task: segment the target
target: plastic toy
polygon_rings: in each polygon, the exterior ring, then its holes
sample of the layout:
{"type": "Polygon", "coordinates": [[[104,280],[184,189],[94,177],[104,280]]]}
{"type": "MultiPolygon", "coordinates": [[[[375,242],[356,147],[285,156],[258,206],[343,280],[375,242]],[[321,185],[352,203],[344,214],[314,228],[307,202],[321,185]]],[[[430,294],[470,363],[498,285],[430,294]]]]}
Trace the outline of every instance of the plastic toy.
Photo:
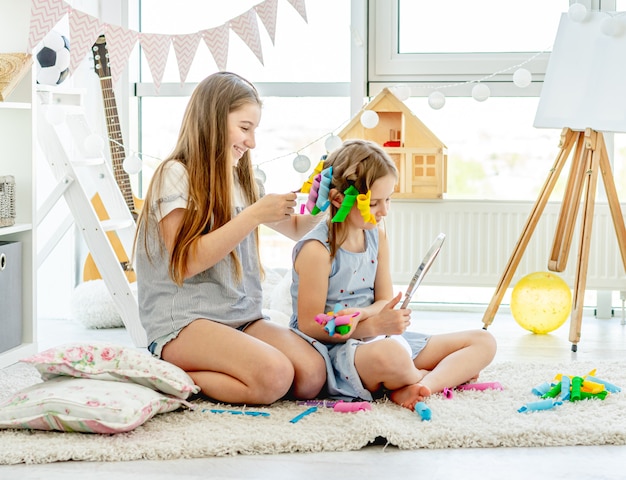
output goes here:
{"type": "Polygon", "coordinates": [[[375,216],[371,212],[370,207],[371,191],[368,190],[367,194],[359,194],[356,199],[357,201],[357,206],[365,222],[376,224],[376,220],[375,216]]]}
{"type": "Polygon", "coordinates": [[[323,156],[316,166],[313,172],[306,181],[305,181],[300,190],[301,193],[308,193],[310,192],[313,181],[318,174],[320,174],[323,169],[324,162],[325,156],[323,156]]]}
{"type": "Polygon", "coordinates": [[[559,400],[555,400],[550,398],[547,399],[528,403],[518,409],[518,412],[523,413],[523,412],[532,411],[546,410],[562,404],[563,402],[559,400]]]}
{"type": "Polygon", "coordinates": [[[335,315],[335,311],[341,310],[342,306],[338,303],[332,312],[318,314],[315,318],[316,322],[324,327],[324,330],[332,337],[336,332],[340,335],[344,335],[350,332],[352,318],[358,316],[360,312],[356,312],[352,314],[337,316],[335,315]]]}
{"type": "Polygon", "coordinates": [[[369,402],[345,402],[341,401],[336,403],[333,408],[334,411],[343,413],[363,411],[368,411],[373,410],[369,402]]]}
{"type": "Polygon", "coordinates": [[[296,423],[304,417],[308,415],[317,411],[319,409],[315,406],[312,406],[303,412],[299,414],[290,420],[290,423],[296,423]]]}
{"type": "Polygon", "coordinates": [[[537,396],[541,396],[548,392],[551,388],[551,384],[548,382],[543,382],[542,384],[538,385],[532,389],[532,393],[536,395],[537,396]]]}
{"type": "Polygon", "coordinates": [[[270,413],[257,411],[234,410],[220,409],[203,409],[202,412],[210,411],[212,413],[227,413],[235,415],[261,416],[266,417],[270,416],[270,413]]]}
{"type": "Polygon", "coordinates": [[[602,384],[609,393],[617,393],[621,392],[621,388],[611,383],[595,377],[591,375],[587,375],[584,379],[590,381],[602,384]]]}
{"type": "Polygon", "coordinates": [[[417,402],[414,407],[414,411],[421,417],[422,421],[430,421],[432,416],[432,414],[430,408],[423,402],[417,402]]]}
{"type": "Polygon", "coordinates": [[[503,390],[502,385],[498,382],[485,382],[481,383],[468,383],[460,385],[455,388],[458,390],[477,390],[481,391],[490,389],[497,390],[503,390]]]}
{"type": "Polygon", "coordinates": [[[343,222],[351,210],[356,201],[357,197],[359,194],[358,190],[351,184],[344,192],[344,198],[340,207],[332,219],[332,222],[343,222]]]}
{"type": "Polygon", "coordinates": [[[565,375],[560,373],[556,375],[553,383],[545,382],[533,388],[532,393],[544,399],[536,404],[528,404],[517,411],[537,410],[551,408],[565,401],[569,401],[573,402],[588,399],[598,399],[603,400],[611,393],[616,393],[622,391],[619,387],[593,376],[595,369],[587,375],[583,377],[565,375]]]}

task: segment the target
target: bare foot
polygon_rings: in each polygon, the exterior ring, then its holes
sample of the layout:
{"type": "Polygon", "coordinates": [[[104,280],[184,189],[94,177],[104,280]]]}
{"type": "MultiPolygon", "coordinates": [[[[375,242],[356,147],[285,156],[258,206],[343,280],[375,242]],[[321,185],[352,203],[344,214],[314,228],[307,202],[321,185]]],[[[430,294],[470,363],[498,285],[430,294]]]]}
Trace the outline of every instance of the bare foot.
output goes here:
{"type": "Polygon", "coordinates": [[[401,406],[413,411],[416,403],[422,401],[427,397],[431,395],[430,389],[424,385],[418,383],[406,386],[393,391],[390,395],[391,400],[401,406]]]}

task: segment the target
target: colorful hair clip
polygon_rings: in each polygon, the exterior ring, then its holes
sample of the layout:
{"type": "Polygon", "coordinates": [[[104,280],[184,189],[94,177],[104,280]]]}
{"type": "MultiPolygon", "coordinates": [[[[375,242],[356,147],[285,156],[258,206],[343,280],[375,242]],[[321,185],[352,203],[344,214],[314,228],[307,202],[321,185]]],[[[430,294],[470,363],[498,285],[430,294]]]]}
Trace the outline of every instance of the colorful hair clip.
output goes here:
{"type": "Polygon", "coordinates": [[[322,158],[315,168],[313,172],[309,177],[303,184],[300,190],[301,193],[309,193],[311,189],[314,180],[317,176],[323,170],[324,160],[325,157],[322,158]]]}
{"type": "Polygon", "coordinates": [[[370,222],[368,223],[377,224],[375,216],[371,213],[370,206],[371,192],[372,191],[368,190],[367,194],[359,194],[357,197],[357,206],[365,222],[370,222]]]}
{"type": "Polygon", "coordinates": [[[344,198],[340,207],[332,219],[332,222],[343,222],[346,218],[356,201],[357,196],[359,193],[357,189],[351,184],[344,192],[344,198]]]}
{"type": "MultiPolygon", "coordinates": [[[[319,185],[317,186],[315,205],[311,211],[311,215],[315,215],[326,210],[331,203],[328,199],[332,178],[332,166],[321,171],[319,185]]],[[[314,193],[312,188],[310,194],[310,196],[314,193]]]]}

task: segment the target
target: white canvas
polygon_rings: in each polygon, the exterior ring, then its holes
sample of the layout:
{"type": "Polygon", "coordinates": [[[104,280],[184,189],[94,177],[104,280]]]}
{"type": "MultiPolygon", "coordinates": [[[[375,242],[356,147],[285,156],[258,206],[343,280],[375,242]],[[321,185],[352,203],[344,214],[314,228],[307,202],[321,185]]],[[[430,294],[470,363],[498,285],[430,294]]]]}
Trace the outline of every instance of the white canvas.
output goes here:
{"type": "MultiPolygon", "coordinates": [[[[597,131],[614,132],[626,132],[626,29],[618,36],[607,36],[602,32],[601,25],[607,14],[598,12],[589,12],[585,21],[581,23],[573,22],[566,13],[562,15],[547,70],[534,123],[537,128],[569,128],[580,131],[590,128],[597,131]]],[[[618,20],[624,24],[624,16],[617,16],[618,20]]]]}

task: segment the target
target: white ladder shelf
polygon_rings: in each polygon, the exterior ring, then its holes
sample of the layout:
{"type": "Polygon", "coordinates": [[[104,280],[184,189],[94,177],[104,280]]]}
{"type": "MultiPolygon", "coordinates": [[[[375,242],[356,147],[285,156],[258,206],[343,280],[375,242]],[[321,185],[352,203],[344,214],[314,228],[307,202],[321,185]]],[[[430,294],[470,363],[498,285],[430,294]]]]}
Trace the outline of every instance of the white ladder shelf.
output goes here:
{"type": "Polygon", "coordinates": [[[68,105],[50,98],[53,92],[39,92],[41,101],[38,130],[39,140],[56,180],[62,188],[58,188],[65,199],[76,225],[81,232],[97,268],[136,347],[147,347],[146,333],[140,322],[136,294],[136,285],[125,265],[120,260],[122,248],[125,259],[130,259],[136,227],[134,219],[117,184],[110,166],[101,152],[93,152],[85,140],[93,136],[81,105],[68,105]],[[92,201],[95,197],[99,199],[109,218],[101,221],[92,201]],[[114,249],[108,232],[112,232],[115,243],[114,249]]]}

